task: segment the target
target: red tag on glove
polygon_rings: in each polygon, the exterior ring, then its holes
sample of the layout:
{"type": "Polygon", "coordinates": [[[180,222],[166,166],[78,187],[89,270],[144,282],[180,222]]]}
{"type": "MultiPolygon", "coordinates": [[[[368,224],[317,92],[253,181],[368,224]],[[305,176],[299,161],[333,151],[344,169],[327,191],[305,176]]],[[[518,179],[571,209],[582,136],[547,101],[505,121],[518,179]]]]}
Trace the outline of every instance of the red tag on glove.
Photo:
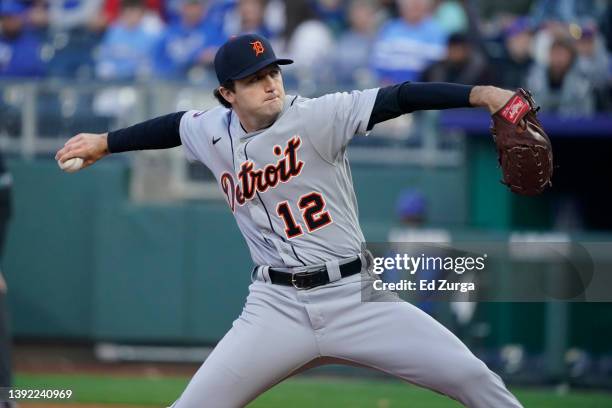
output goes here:
{"type": "Polygon", "coordinates": [[[501,110],[499,113],[504,119],[513,124],[517,124],[524,115],[530,110],[530,106],[527,101],[526,101],[518,95],[514,95],[508,102],[501,110]]]}

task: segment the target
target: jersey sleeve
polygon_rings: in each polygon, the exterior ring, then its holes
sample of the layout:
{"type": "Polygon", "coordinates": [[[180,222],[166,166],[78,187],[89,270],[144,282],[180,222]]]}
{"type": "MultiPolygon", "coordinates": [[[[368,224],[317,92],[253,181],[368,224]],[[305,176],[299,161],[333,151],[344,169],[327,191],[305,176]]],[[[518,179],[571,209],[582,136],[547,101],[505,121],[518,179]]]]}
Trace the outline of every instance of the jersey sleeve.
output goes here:
{"type": "Polygon", "coordinates": [[[197,161],[204,162],[203,154],[206,150],[205,145],[206,139],[202,137],[203,133],[202,130],[206,112],[191,110],[184,114],[181,120],[179,129],[180,137],[187,159],[192,162],[197,161]]]}
{"type": "Polygon", "coordinates": [[[314,99],[308,100],[301,115],[306,127],[306,134],[316,150],[324,159],[331,163],[335,162],[355,135],[367,135],[367,128],[378,91],[378,88],[361,91],[356,91],[330,94],[314,99]]]}

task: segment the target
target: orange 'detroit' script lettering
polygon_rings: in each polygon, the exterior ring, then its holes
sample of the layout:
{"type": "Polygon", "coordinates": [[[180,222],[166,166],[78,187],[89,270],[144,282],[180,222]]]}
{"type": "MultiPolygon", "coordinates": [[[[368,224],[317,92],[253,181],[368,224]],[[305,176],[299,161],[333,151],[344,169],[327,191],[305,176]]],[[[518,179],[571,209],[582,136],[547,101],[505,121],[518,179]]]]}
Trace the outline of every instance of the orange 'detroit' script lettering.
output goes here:
{"type": "Polygon", "coordinates": [[[235,182],[232,174],[228,172],[224,172],[221,177],[220,182],[222,190],[226,196],[230,208],[234,211],[236,203],[242,205],[253,198],[257,192],[263,192],[275,187],[281,182],[287,182],[300,174],[305,163],[297,158],[297,152],[302,142],[300,137],[296,135],[288,141],[284,150],[278,145],[274,146],[273,151],[276,156],[283,156],[274,164],[269,164],[260,169],[255,169],[252,161],[248,160],[242,163],[237,177],[238,183],[235,182]]]}

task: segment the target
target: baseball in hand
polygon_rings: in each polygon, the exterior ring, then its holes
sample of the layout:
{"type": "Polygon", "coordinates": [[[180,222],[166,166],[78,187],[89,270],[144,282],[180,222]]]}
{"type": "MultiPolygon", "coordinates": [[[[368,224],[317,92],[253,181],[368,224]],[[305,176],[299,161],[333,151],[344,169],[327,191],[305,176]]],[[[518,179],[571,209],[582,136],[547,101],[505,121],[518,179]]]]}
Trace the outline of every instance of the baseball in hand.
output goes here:
{"type": "Polygon", "coordinates": [[[64,162],[63,163],[58,160],[58,164],[60,168],[66,172],[72,173],[77,171],[82,168],[83,164],[84,163],[82,158],[75,158],[69,159],[64,162]]]}

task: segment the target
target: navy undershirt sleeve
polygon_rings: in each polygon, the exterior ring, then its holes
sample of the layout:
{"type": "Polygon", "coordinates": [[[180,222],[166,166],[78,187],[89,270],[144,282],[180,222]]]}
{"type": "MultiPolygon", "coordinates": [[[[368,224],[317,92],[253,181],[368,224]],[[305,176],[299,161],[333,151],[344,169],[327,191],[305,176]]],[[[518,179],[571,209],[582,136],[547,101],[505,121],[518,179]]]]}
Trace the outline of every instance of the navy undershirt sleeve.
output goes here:
{"type": "Polygon", "coordinates": [[[180,132],[180,121],[186,111],[182,111],[162,116],[125,128],[109,132],[107,140],[109,152],[115,153],[138,150],[165,149],[175,147],[181,145],[180,132]]]}
{"type": "MultiPolygon", "coordinates": [[[[472,86],[447,83],[418,83],[407,82],[397,85],[381,88],[378,92],[368,126],[369,130],[376,124],[417,110],[444,109],[466,107],[470,107],[469,96],[472,86]]],[[[108,144],[109,152],[116,153],[128,151],[171,148],[181,145],[179,128],[181,119],[186,111],[181,111],[156,118],[122,129],[108,133],[108,144]]]]}
{"type": "Polygon", "coordinates": [[[404,82],[404,83],[386,87],[379,89],[368,125],[368,129],[372,129],[375,124],[391,119],[395,118],[403,114],[419,110],[433,110],[468,107],[473,107],[469,102],[469,96],[473,86],[464,85],[440,82],[424,83],[412,82],[404,82]]]}

